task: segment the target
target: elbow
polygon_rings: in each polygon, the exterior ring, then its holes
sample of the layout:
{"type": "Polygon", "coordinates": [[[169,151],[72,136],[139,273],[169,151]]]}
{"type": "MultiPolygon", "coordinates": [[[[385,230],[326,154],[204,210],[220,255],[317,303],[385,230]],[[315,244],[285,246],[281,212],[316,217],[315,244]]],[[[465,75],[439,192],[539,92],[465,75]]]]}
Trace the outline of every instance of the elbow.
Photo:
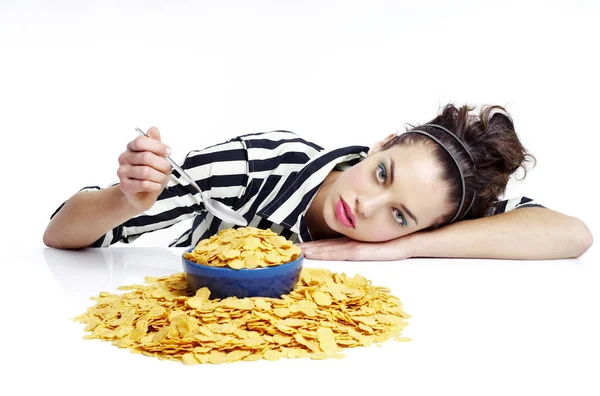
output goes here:
{"type": "Polygon", "coordinates": [[[46,246],[50,248],[65,249],[72,249],[76,248],[65,243],[65,241],[60,238],[55,231],[52,230],[52,227],[49,226],[45,231],[43,235],[43,242],[46,246]]]}
{"type": "Polygon", "coordinates": [[[592,245],[593,243],[593,237],[588,227],[583,224],[583,225],[585,229],[584,234],[582,240],[583,250],[581,254],[585,253],[592,245]]]}
{"type": "Polygon", "coordinates": [[[50,228],[51,227],[47,227],[43,235],[43,242],[47,247],[54,248],[60,248],[59,244],[50,228]]]}
{"type": "Polygon", "coordinates": [[[593,243],[593,237],[589,229],[584,222],[579,219],[575,218],[577,225],[577,230],[574,234],[576,237],[575,243],[574,243],[577,248],[576,253],[573,257],[579,257],[589,250],[593,243]]]}
{"type": "Polygon", "coordinates": [[[44,245],[46,245],[48,247],[54,247],[53,245],[53,241],[51,233],[49,229],[50,229],[50,225],[48,225],[45,230],[42,238],[44,245]]]}

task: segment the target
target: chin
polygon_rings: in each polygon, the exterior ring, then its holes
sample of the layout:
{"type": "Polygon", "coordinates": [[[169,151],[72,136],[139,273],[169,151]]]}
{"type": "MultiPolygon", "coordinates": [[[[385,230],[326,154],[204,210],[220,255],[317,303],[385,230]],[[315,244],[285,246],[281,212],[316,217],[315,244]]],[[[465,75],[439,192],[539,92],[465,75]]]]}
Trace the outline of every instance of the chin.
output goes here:
{"type": "Polygon", "coordinates": [[[366,242],[381,242],[387,240],[380,235],[374,235],[370,232],[366,231],[368,232],[355,232],[354,235],[348,236],[351,238],[357,241],[366,242]]]}
{"type": "Polygon", "coordinates": [[[341,235],[338,237],[344,237],[344,236],[348,237],[352,239],[355,239],[350,235],[348,235],[348,234],[341,231],[335,230],[333,231],[335,231],[339,234],[341,235]]]}
{"type": "Polygon", "coordinates": [[[341,234],[341,236],[346,236],[352,238],[351,234],[349,236],[347,232],[344,232],[346,227],[343,227],[345,226],[339,224],[337,218],[335,217],[335,213],[331,213],[331,217],[327,217],[326,216],[325,221],[329,229],[334,232],[338,234],[341,234]]]}
{"type": "Polygon", "coordinates": [[[377,242],[377,240],[375,240],[368,238],[364,238],[360,236],[351,236],[351,238],[357,241],[364,242],[377,242]]]}

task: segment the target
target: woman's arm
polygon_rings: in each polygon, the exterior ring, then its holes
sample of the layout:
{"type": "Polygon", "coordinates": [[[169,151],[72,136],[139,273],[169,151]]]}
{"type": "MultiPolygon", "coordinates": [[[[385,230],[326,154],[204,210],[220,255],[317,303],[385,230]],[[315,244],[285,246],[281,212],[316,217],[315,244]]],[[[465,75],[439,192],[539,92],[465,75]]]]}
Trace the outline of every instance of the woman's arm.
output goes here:
{"type": "Polygon", "coordinates": [[[534,207],[526,207],[489,217],[457,222],[438,229],[419,232],[409,236],[412,240],[411,257],[453,257],[515,259],[555,259],[579,257],[587,251],[592,244],[593,238],[587,226],[577,218],[565,215],[546,208],[534,207]]]}
{"type": "MultiPolygon", "coordinates": [[[[171,167],[165,158],[167,146],[160,142],[160,136],[157,128],[151,128],[148,133],[151,138],[140,136],[128,145],[128,150],[119,157],[119,183],[102,190],[99,186],[87,187],[83,190],[95,189],[99,191],[81,191],[72,197],[54,213],[43,237],[44,243],[50,247],[69,249],[88,247],[107,247],[118,242],[131,243],[145,233],[167,228],[181,221],[191,218],[204,211],[204,207],[195,190],[186,183],[180,183],[171,173],[171,167]]],[[[180,165],[209,196],[231,206],[235,205],[244,193],[248,175],[245,148],[239,140],[231,140],[199,150],[190,151],[180,165]]]]}
{"type": "Polygon", "coordinates": [[[307,258],[319,260],[397,260],[412,257],[451,257],[474,258],[519,259],[555,259],[579,257],[589,249],[593,241],[592,235],[585,224],[580,220],[542,207],[524,207],[500,214],[477,219],[460,221],[435,230],[424,230],[391,241],[374,243],[360,242],[345,238],[300,244],[307,258]]]}
{"type": "Polygon", "coordinates": [[[138,215],[141,211],[130,204],[118,185],[97,191],[81,191],[69,199],[50,221],[43,236],[43,241],[46,246],[63,249],[75,249],[89,246],[106,233],[134,216],[138,215]]]}
{"type": "Polygon", "coordinates": [[[165,158],[169,152],[169,148],[160,141],[160,132],[154,127],[148,131],[148,136],[141,136],[128,143],[126,151],[119,156],[119,167],[117,173],[120,183],[107,189],[98,189],[101,191],[81,191],[72,197],[52,216],[43,236],[43,242],[50,247],[66,249],[75,249],[89,246],[119,225],[151,208],[167,184],[171,173],[171,167],[165,158]]]}

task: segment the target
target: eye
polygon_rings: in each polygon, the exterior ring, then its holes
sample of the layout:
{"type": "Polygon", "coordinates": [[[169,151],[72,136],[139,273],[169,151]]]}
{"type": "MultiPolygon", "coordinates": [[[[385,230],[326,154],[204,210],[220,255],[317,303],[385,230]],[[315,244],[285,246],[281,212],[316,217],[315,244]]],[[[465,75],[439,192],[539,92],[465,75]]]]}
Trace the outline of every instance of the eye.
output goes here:
{"type": "Polygon", "coordinates": [[[406,224],[406,220],[404,217],[402,213],[399,209],[394,208],[393,211],[395,221],[399,223],[400,225],[404,226],[408,225],[406,224]]]}
{"type": "MultiPolygon", "coordinates": [[[[384,163],[380,163],[376,170],[376,175],[378,182],[385,183],[387,176],[387,172],[384,163]]],[[[393,208],[392,210],[394,221],[395,221],[402,226],[406,226],[407,225],[405,217],[399,209],[393,208]]]]}
{"type": "Polygon", "coordinates": [[[381,182],[385,182],[387,175],[386,169],[384,164],[382,163],[381,162],[376,170],[376,175],[377,179],[381,182]]]}

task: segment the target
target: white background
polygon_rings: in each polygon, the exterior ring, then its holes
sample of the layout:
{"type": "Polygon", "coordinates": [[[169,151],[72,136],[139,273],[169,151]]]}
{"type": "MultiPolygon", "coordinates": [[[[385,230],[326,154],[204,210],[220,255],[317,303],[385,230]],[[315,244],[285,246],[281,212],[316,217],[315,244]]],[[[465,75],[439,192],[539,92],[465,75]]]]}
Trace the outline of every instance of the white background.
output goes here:
{"type": "MultiPolygon", "coordinates": [[[[527,195],[555,210],[583,219],[594,231],[600,226],[595,212],[594,173],[597,169],[598,97],[600,86],[598,48],[600,6],[594,1],[348,1],[256,1],[173,2],[3,1],[0,10],[0,125],[4,142],[2,160],[4,175],[2,201],[13,209],[5,213],[1,242],[23,247],[42,246],[42,234],[53,211],[66,199],[87,185],[105,186],[116,180],[117,157],[136,135],[133,128],[157,126],[179,162],[187,153],[244,133],[281,129],[291,130],[325,147],[356,144],[369,146],[408,123],[423,123],[433,118],[443,104],[504,104],[514,118],[516,130],[526,147],[538,158],[538,164],[523,182],[510,184],[506,196],[527,195]]],[[[188,222],[138,239],[136,246],[165,245],[189,226],[188,222]]]]}
{"type": "MultiPolygon", "coordinates": [[[[600,5],[595,1],[330,1],[169,1],[32,1],[0,0],[0,115],[3,216],[0,239],[3,253],[43,247],[42,234],[53,211],[80,188],[91,185],[105,186],[116,180],[117,157],[135,136],[134,127],[158,126],[175,159],[181,161],[190,150],[206,147],[240,134],[279,129],[291,130],[325,147],[357,144],[369,146],[408,123],[423,123],[433,118],[444,103],[506,105],[522,141],[539,161],[523,182],[510,182],[506,197],[526,195],[557,211],[581,218],[597,238],[600,226],[597,210],[598,133],[600,5]]],[[[587,345],[584,339],[578,363],[587,369],[569,372],[555,391],[566,391],[569,380],[578,381],[577,395],[598,387],[585,370],[599,369],[597,344],[587,345]],[[595,356],[587,365],[580,359],[595,356]],[[584,353],[594,345],[596,353],[584,353]]],[[[190,226],[187,221],[162,232],[151,233],[137,240],[134,246],[164,246],[190,226]]],[[[579,277],[598,280],[597,242],[576,264],[579,277]]],[[[511,381],[524,392],[538,389],[527,381],[526,366],[509,378],[488,373],[490,381],[511,381]]],[[[530,280],[554,278],[540,287],[547,292],[560,285],[558,272],[544,273],[544,266],[536,266],[530,280]]],[[[584,310],[575,296],[548,325],[563,320],[570,310],[584,310]]],[[[5,257],[1,265],[26,279],[27,271],[5,257]]],[[[460,347],[455,355],[429,356],[452,365],[453,358],[460,359],[460,347]]],[[[480,339],[478,344],[464,344],[464,348],[488,348],[494,341],[480,339]]],[[[498,365],[518,364],[518,356],[505,354],[498,365]]],[[[420,373],[432,387],[443,368],[438,367],[430,376],[420,373]]],[[[552,350],[551,336],[535,348],[552,350]]],[[[402,371],[395,374],[387,366],[385,373],[402,382],[402,371]]],[[[486,394],[485,387],[470,387],[471,394],[486,394]]],[[[357,375],[348,368],[347,377],[330,380],[348,381],[357,375]]],[[[477,276],[464,270],[465,283],[477,276]]],[[[441,381],[437,394],[444,393],[444,384],[458,385],[441,381]]],[[[375,263],[361,263],[363,273],[375,263]]],[[[525,296],[529,288],[519,283],[525,296]]],[[[546,372],[538,367],[537,378],[546,372]]]]}

